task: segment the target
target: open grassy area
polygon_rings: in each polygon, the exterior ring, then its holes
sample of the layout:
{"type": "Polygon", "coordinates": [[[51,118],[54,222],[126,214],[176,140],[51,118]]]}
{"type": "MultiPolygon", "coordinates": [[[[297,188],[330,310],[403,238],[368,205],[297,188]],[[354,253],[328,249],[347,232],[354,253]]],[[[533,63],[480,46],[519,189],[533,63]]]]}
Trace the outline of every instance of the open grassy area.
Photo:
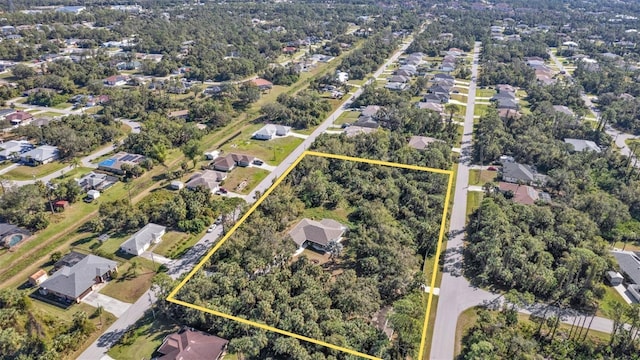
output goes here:
{"type": "Polygon", "coordinates": [[[129,333],[125,341],[121,340],[109,350],[108,355],[115,359],[128,360],[151,359],[154,353],[161,344],[165,337],[179,330],[179,326],[173,322],[160,318],[154,318],[151,314],[147,314],[135,323],[129,333]]]}
{"type": "Polygon", "coordinates": [[[57,161],[55,161],[50,163],[32,167],[30,166],[20,166],[8,172],[4,175],[7,179],[14,180],[32,180],[34,177],[37,178],[51,174],[62,169],[68,165],[57,161]]]}
{"type": "Polygon", "coordinates": [[[319,221],[326,218],[332,219],[337,221],[348,226],[352,224],[350,222],[348,219],[349,215],[353,212],[353,209],[347,209],[340,207],[333,210],[329,210],[323,207],[316,207],[312,208],[305,208],[302,216],[308,218],[319,221]]]}
{"type": "Polygon", "coordinates": [[[360,116],[360,112],[356,111],[344,111],[334,122],[335,125],[341,125],[347,123],[351,123],[351,124],[357,121],[359,116],[360,116]]]}
{"type": "MultiPolygon", "coordinates": [[[[151,285],[151,280],[156,273],[152,262],[141,258],[136,258],[129,262],[119,266],[117,278],[110,281],[99,293],[109,296],[128,303],[133,303],[149,289],[151,285]],[[139,263],[139,267],[135,272],[131,267],[133,261],[139,263]]],[[[157,269],[158,264],[154,265],[157,269]]]]}
{"type": "Polygon", "coordinates": [[[202,236],[191,234],[175,231],[169,231],[162,237],[162,241],[152,249],[154,253],[165,257],[174,259],[179,257],[175,255],[182,253],[182,249],[191,247],[202,236]]]}
{"type": "Polygon", "coordinates": [[[462,339],[465,334],[474,326],[478,318],[477,312],[477,308],[469,308],[462,312],[458,318],[456,328],[455,339],[454,356],[458,356],[462,349],[462,339]]]}
{"type": "Polygon", "coordinates": [[[64,116],[65,114],[57,112],[49,111],[45,111],[47,112],[38,113],[34,115],[36,118],[43,117],[48,117],[52,118],[57,117],[64,116]]]}
{"type": "Polygon", "coordinates": [[[302,143],[303,139],[295,137],[290,136],[267,141],[248,139],[246,137],[231,141],[222,147],[223,150],[228,153],[235,153],[252,155],[266,162],[271,165],[276,165],[283,161],[294,149],[302,143]]]}
{"type": "Polygon", "coordinates": [[[469,216],[479,207],[483,197],[483,193],[482,192],[474,191],[469,191],[467,195],[467,205],[466,212],[467,216],[469,216]]]}
{"type": "Polygon", "coordinates": [[[497,93],[495,89],[489,89],[487,88],[483,89],[477,88],[476,91],[476,97],[492,97],[497,93]]]}
{"type": "Polygon", "coordinates": [[[478,115],[480,116],[484,115],[487,110],[488,106],[489,105],[481,104],[475,104],[474,109],[474,115],[478,115]]]}
{"type": "Polygon", "coordinates": [[[495,180],[497,176],[497,171],[479,170],[473,169],[469,171],[469,185],[482,186],[488,182],[491,182],[495,180]]]}
{"type": "Polygon", "coordinates": [[[614,308],[627,304],[626,302],[618,292],[617,290],[609,286],[605,286],[605,293],[604,297],[600,302],[596,315],[602,317],[609,318],[608,313],[609,315],[614,308]]]}
{"type": "Polygon", "coordinates": [[[229,191],[236,192],[242,194],[247,194],[270,173],[269,171],[254,167],[240,167],[233,170],[223,182],[221,185],[229,191]]]}
{"type": "Polygon", "coordinates": [[[69,107],[73,106],[73,104],[65,102],[63,103],[58,104],[54,106],[53,107],[53,108],[58,109],[65,109],[69,107]]]}

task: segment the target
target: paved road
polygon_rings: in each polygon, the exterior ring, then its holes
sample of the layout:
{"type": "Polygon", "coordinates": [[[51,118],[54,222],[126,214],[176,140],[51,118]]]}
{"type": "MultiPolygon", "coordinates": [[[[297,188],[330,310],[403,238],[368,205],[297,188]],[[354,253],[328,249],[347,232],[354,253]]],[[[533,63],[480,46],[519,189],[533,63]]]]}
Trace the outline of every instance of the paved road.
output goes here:
{"type": "Polygon", "coordinates": [[[465,278],[461,276],[463,242],[466,219],[467,194],[469,179],[469,170],[471,165],[474,105],[478,72],[479,53],[481,44],[476,42],[473,50],[472,77],[469,87],[461,149],[456,179],[455,193],[450,222],[450,237],[444,254],[445,262],[435,323],[431,326],[435,326],[430,357],[432,359],[445,360],[454,359],[455,334],[457,319],[461,312],[470,307],[489,301],[494,300],[497,296],[486,291],[473,288],[465,278]]]}
{"type": "MultiPolygon", "coordinates": [[[[246,198],[248,202],[252,202],[255,198],[257,192],[263,194],[284,171],[300,157],[304,151],[310,147],[317,137],[333,126],[336,119],[342,115],[345,111],[349,111],[349,106],[363,93],[363,87],[360,87],[357,91],[347,98],[341,107],[328,116],[318,127],[314,132],[310,135],[294,150],[264,179],[262,180],[246,198]]],[[[404,42],[399,50],[394,53],[372,76],[372,79],[379,77],[389,65],[396,61],[403,52],[407,49],[411,42],[404,42]]],[[[376,80],[369,80],[367,84],[371,82],[376,80]]]]}
{"type": "MultiPolygon", "coordinates": [[[[69,171],[73,170],[73,166],[69,165],[60,170],[36,179],[17,181],[19,180],[10,181],[10,185],[19,187],[39,181],[46,183],[53,179],[58,177],[69,171]]],[[[82,158],[81,159],[81,166],[91,168],[97,168],[97,165],[92,163],[92,161],[102,156],[111,152],[116,148],[116,144],[112,144],[104,147],[82,158]]],[[[130,127],[132,133],[140,133],[140,123],[126,119],[118,119],[122,122],[130,127]]],[[[23,165],[15,164],[10,167],[14,168],[23,165]]]]}
{"type": "MultiPolygon", "coordinates": [[[[150,289],[133,304],[129,308],[111,327],[82,353],[79,359],[86,360],[107,359],[106,352],[115,344],[131,325],[141,318],[144,314],[156,300],[154,292],[150,289]]],[[[312,142],[334,122],[363,91],[359,89],[345,101],[344,105],[333,113],[278,166],[245,198],[249,204],[255,201],[256,192],[264,193],[272,184],[275,179],[279,176],[310,146],[312,142]]],[[[166,265],[169,269],[167,273],[175,280],[185,273],[191,270],[198,260],[206,253],[222,234],[222,227],[218,226],[212,233],[208,233],[181,258],[166,265]]],[[[407,42],[382,66],[374,73],[373,78],[378,77],[388,65],[397,60],[411,43],[407,42]]]]}

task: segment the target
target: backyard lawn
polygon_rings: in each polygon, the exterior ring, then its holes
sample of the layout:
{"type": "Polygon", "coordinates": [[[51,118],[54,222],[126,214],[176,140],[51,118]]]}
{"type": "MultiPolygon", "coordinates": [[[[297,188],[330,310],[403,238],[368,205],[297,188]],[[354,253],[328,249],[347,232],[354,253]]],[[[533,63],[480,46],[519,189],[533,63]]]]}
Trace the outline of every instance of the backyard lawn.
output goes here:
{"type": "Polygon", "coordinates": [[[611,317],[609,315],[613,309],[626,304],[626,302],[618,292],[617,290],[610,286],[605,286],[605,293],[604,298],[600,301],[599,308],[596,314],[598,316],[607,318],[611,317]]]}
{"type": "Polygon", "coordinates": [[[489,105],[479,104],[475,104],[474,109],[474,115],[478,115],[480,116],[484,115],[487,110],[488,106],[489,105]]]}
{"type": "MultiPolygon", "coordinates": [[[[151,280],[156,273],[154,269],[154,264],[148,260],[140,258],[136,258],[119,266],[117,278],[110,281],[100,292],[105,295],[113,297],[124,302],[133,303],[151,287],[151,280]],[[137,270],[132,270],[132,262],[136,261],[139,265],[137,270]]],[[[156,269],[159,264],[155,264],[156,269]]]]}
{"type": "Polygon", "coordinates": [[[150,314],[146,314],[144,317],[134,324],[127,337],[130,343],[124,344],[128,341],[121,340],[109,350],[108,355],[115,359],[130,360],[147,359],[151,359],[153,354],[162,343],[165,337],[179,330],[179,326],[169,321],[159,318],[155,318],[150,314]]]}
{"type": "Polygon", "coordinates": [[[270,173],[269,171],[254,167],[238,167],[233,170],[223,182],[221,185],[229,191],[236,192],[242,194],[247,194],[270,173]]]}
{"type": "Polygon", "coordinates": [[[345,111],[335,120],[334,124],[337,125],[341,125],[347,123],[351,123],[351,124],[357,121],[359,116],[360,116],[360,112],[356,111],[345,111]]]}
{"type": "Polygon", "coordinates": [[[190,242],[194,237],[196,240],[194,243],[200,238],[190,234],[182,232],[174,231],[169,231],[162,237],[162,241],[153,248],[152,251],[153,253],[170,258],[176,258],[170,255],[176,252],[179,248],[183,247],[183,243],[190,242]]]}
{"type": "Polygon", "coordinates": [[[477,88],[476,91],[476,97],[487,97],[489,98],[495,95],[496,94],[496,90],[492,89],[483,89],[477,88]]]}
{"type": "Polygon", "coordinates": [[[467,197],[467,207],[466,212],[467,216],[470,216],[475,210],[479,208],[481,202],[483,197],[483,193],[482,192],[474,191],[469,191],[467,197]]]}
{"type": "Polygon", "coordinates": [[[224,145],[222,148],[226,153],[234,153],[252,155],[266,162],[271,165],[277,165],[281,162],[298,146],[302,143],[303,139],[297,137],[290,136],[267,141],[248,139],[236,139],[224,145]]]}
{"type": "Polygon", "coordinates": [[[37,178],[53,173],[62,169],[68,165],[57,161],[55,161],[50,163],[32,167],[33,166],[20,166],[6,173],[5,177],[10,180],[32,180],[34,177],[37,178]]]}
{"type": "Polygon", "coordinates": [[[333,210],[329,210],[323,207],[315,207],[313,208],[305,208],[302,216],[308,218],[319,221],[326,218],[332,219],[337,221],[347,226],[351,224],[348,219],[349,216],[354,209],[346,209],[339,207],[333,210]]]}
{"type": "Polygon", "coordinates": [[[469,185],[482,186],[486,183],[495,181],[498,172],[494,171],[484,170],[482,171],[473,169],[469,171],[469,185]]]}

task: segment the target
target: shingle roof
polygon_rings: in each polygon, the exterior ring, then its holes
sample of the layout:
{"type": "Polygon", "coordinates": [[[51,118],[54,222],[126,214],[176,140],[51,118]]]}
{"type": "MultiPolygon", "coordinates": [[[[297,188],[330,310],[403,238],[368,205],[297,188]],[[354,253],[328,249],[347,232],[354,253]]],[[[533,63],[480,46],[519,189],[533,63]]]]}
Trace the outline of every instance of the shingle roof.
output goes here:
{"type": "Polygon", "coordinates": [[[223,352],[228,342],[229,341],[212,335],[197,331],[188,330],[181,333],[175,333],[166,337],[163,342],[158,351],[162,356],[157,359],[162,360],[189,360],[212,359],[217,359],[223,352]]]}
{"type": "Polygon", "coordinates": [[[532,170],[529,166],[513,162],[505,162],[502,169],[503,177],[508,178],[513,178],[521,180],[526,182],[530,182],[535,180],[534,174],[532,170]]]}
{"type": "Polygon", "coordinates": [[[138,253],[141,250],[146,246],[152,243],[159,235],[159,234],[163,234],[167,227],[153,223],[149,223],[146,225],[127,240],[121,244],[121,248],[127,248],[136,249],[138,253]]]}
{"type": "Polygon", "coordinates": [[[421,136],[411,136],[410,140],[408,145],[413,148],[420,150],[424,150],[428,145],[434,142],[440,142],[442,141],[431,137],[421,136]]]}
{"type": "Polygon", "coordinates": [[[601,151],[600,147],[592,141],[588,140],[578,139],[566,138],[565,137],[564,142],[571,145],[575,151],[581,152],[584,151],[594,151],[598,153],[602,152],[601,151]]]}
{"type": "Polygon", "coordinates": [[[296,244],[300,247],[306,240],[325,247],[330,241],[339,239],[343,234],[345,230],[345,227],[337,221],[329,219],[324,219],[319,222],[304,217],[289,233],[289,234],[296,244]]]}
{"type": "Polygon", "coordinates": [[[634,284],[640,284],[640,262],[637,257],[633,254],[626,252],[612,252],[618,263],[621,269],[634,284]]]}
{"type": "Polygon", "coordinates": [[[194,189],[200,186],[206,187],[208,189],[213,191],[217,189],[219,186],[221,179],[220,173],[215,171],[209,170],[205,170],[201,173],[197,173],[184,185],[190,189],[194,189]]]}
{"type": "Polygon", "coordinates": [[[93,255],[88,255],[71,267],[64,266],[55,273],[40,285],[43,288],[73,298],[77,298],[94,284],[96,276],[101,276],[110,271],[116,269],[117,263],[114,261],[93,255]]]}

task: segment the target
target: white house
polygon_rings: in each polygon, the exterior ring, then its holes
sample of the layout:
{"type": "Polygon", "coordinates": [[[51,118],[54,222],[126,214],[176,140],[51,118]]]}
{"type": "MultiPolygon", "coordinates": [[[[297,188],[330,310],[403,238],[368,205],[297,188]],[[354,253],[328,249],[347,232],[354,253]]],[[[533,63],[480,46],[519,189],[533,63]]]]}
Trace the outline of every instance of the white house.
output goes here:
{"type": "Polygon", "coordinates": [[[345,72],[339,71],[336,74],[336,80],[341,83],[344,83],[348,81],[349,79],[349,74],[345,72]]]}
{"type": "Polygon", "coordinates": [[[127,240],[121,244],[120,249],[121,250],[132,255],[137,256],[141,254],[148,249],[151,244],[155,244],[160,242],[162,237],[166,231],[166,227],[151,223],[149,223],[127,240]]]}
{"type": "Polygon", "coordinates": [[[291,127],[280,125],[268,124],[253,134],[253,139],[264,140],[270,140],[277,136],[287,136],[291,129],[291,127]]]}

